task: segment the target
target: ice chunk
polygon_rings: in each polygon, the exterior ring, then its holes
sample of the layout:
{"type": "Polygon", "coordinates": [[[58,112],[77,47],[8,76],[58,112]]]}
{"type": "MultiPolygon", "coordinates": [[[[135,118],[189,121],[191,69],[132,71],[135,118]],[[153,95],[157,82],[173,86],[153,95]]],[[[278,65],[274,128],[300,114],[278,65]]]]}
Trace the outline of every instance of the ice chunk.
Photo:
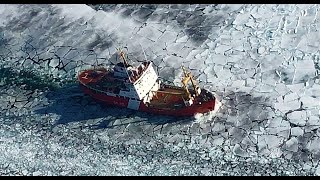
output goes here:
{"type": "Polygon", "coordinates": [[[221,45],[217,45],[215,49],[215,52],[218,54],[224,54],[225,51],[226,53],[226,51],[231,49],[231,46],[220,44],[221,45]]]}
{"type": "Polygon", "coordinates": [[[208,49],[214,49],[215,48],[217,43],[210,40],[209,39],[206,45],[210,48],[208,49]]]}
{"type": "MultiPolygon", "coordinates": [[[[229,78],[232,77],[232,74],[229,69],[223,69],[219,71],[215,71],[216,73],[216,74],[220,80],[223,79],[224,79],[224,80],[229,78]]],[[[217,67],[216,65],[215,67],[217,67]]]]}
{"type": "Polygon", "coordinates": [[[277,15],[275,15],[271,17],[268,23],[268,27],[272,29],[276,29],[278,26],[281,19],[281,16],[277,15]]]}
{"type": "Polygon", "coordinates": [[[233,68],[232,67],[231,71],[234,75],[240,79],[246,79],[251,78],[252,80],[253,75],[254,77],[255,71],[254,69],[247,69],[235,68],[237,67],[233,68]]]}
{"type": "Polygon", "coordinates": [[[311,32],[301,37],[301,41],[297,44],[296,48],[307,53],[316,53],[318,50],[318,48],[320,45],[318,41],[314,41],[314,39],[319,39],[319,35],[318,32],[311,32]]]}
{"type": "Polygon", "coordinates": [[[233,44],[233,40],[242,40],[242,41],[248,37],[245,37],[244,32],[242,31],[234,30],[230,32],[231,34],[232,39],[231,44],[232,45],[233,44]]]}
{"type": "Polygon", "coordinates": [[[305,94],[306,96],[310,96],[313,97],[318,98],[320,97],[320,93],[319,88],[320,90],[320,85],[318,84],[313,84],[312,88],[310,88],[306,89],[305,94]]]}
{"type": "Polygon", "coordinates": [[[304,133],[302,128],[298,127],[294,127],[292,128],[291,129],[291,135],[294,136],[302,136],[303,134],[304,133]]]}
{"type": "Polygon", "coordinates": [[[267,54],[269,55],[265,55],[261,61],[261,72],[269,71],[270,70],[274,70],[278,68],[280,66],[281,66],[284,60],[284,58],[280,56],[273,54],[267,54]]]}
{"type": "Polygon", "coordinates": [[[298,24],[299,18],[300,18],[302,17],[288,16],[290,17],[286,17],[285,23],[284,25],[284,29],[287,30],[294,29],[296,28],[298,24]]]}
{"type": "Polygon", "coordinates": [[[28,172],[25,168],[23,171],[22,169],[22,173],[25,177],[26,176],[28,175],[28,172]]]}
{"type": "Polygon", "coordinates": [[[278,83],[275,88],[275,89],[279,94],[283,95],[288,93],[289,91],[289,90],[286,85],[282,83],[278,83]]]}
{"type": "Polygon", "coordinates": [[[225,45],[232,45],[231,40],[231,36],[228,34],[224,34],[220,35],[220,36],[218,40],[219,43],[225,45]]]}
{"type": "Polygon", "coordinates": [[[226,6],[223,7],[227,9],[230,11],[236,11],[236,12],[240,10],[238,9],[242,9],[243,5],[244,4],[222,4],[226,6]]]}
{"type": "Polygon", "coordinates": [[[245,86],[248,87],[254,87],[255,85],[256,79],[251,78],[247,78],[245,81],[245,86]]]}
{"type": "Polygon", "coordinates": [[[160,42],[164,43],[169,44],[173,43],[176,39],[177,35],[177,33],[169,31],[165,31],[158,39],[157,41],[158,43],[160,42]]]}
{"type": "Polygon", "coordinates": [[[316,129],[319,125],[320,127],[320,120],[319,115],[310,115],[306,125],[310,126],[314,126],[316,129]]]}
{"type": "Polygon", "coordinates": [[[270,120],[269,119],[268,124],[266,130],[267,133],[268,131],[268,134],[276,135],[281,136],[286,138],[289,137],[290,131],[290,123],[287,121],[281,119],[283,118],[278,118],[270,120]]]}
{"type": "Polygon", "coordinates": [[[243,42],[243,39],[238,39],[240,40],[236,40],[232,41],[231,45],[233,49],[234,50],[239,51],[243,51],[244,53],[245,49],[245,43],[247,42],[243,42]]]}
{"type": "Polygon", "coordinates": [[[304,88],[304,83],[299,83],[297,84],[287,85],[287,86],[291,91],[296,93],[299,94],[303,94],[304,88]]]}
{"type": "Polygon", "coordinates": [[[126,128],[127,128],[130,133],[138,134],[142,132],[142,128],[141,127],[131,123],[129,124],[128,124],[126,128]]]}
{"type": "Polygon", "coordinates": [[[313,22],[315,18],[315,14],[317,13],[309,11],[310,13],[311,14],[306,14],[306,16],[299,16],[299,25],[303,27],[310,26],[311,22],[313,22]]]}
{"type": "Polygon", "coordinates": [[[308,78],[311,78],[315,76],[316,68],[315,70],[314,62],[311,60],[301,60],[303,61],[299,61],[296,63],[295,80],[294,82],[301,83],[299,82],[304,82],[308,81],[308,78]]]}
{"type": "Polygon", "coordinates": [[[276,82],[277,81],[281,78],[278,76],[277,75],[273,70],[269,70],[271,71],[266,71],[262,73],[261,74],[261,80],[262,80],[261,82],[267,85],[274,86],[275,86],[276,82]]]}
{"type": "Polygon", "coordinates": [[[264,93],[273,93],[274,91],[274,86],[269,84],[265,84],[259,83],[261,84],[257,84],[256,88],[254,90],[255,92],[264,93]]]}
{"type": "Polygon", "coordinates": [[[205,60],[201,59],[194,59],[194,60],[190,62],[189,68],[192,69],[199,69],[197,70],[201,69],[205,69],[205,62],[204,64],[205,60]]]}
{"type": "Polygon", "coordinates": [[[257,24],[252,18],[250,19],[249,20],[245,25],[249,27],[254,28],[258,25],[257,24]]]}
{"type": "Polygon", "coordinates": [[[176,42],[179,43],[186,43],[188,41],[189,37],[186,35],[184,35],[184,36],[177,39],[176,42]]]}
{"type": "Polygon", "coordinates": [[[248,69],[257,68],[257,67],[259,63],[259,62],[254,60],[250,58],[246,59],[243,59],[239,61],[237,65],[241,68],[248,69]]]}
{"type": "Polygon", "coordinates": [[[215,136],[210,139],[209,138],[210,143],[214,146],[220,146],[224,143],[225,139],[225,138],[219,135],[220,136],[215,136]]]}
{"type": "Polygon", "coordinates": [[[203,85],[207,83],[207,75],[204,73],[200,74],[200,76],[198,78],[199,81],[201,86],[203,85]],[[203,84],[203,83],[204,83],[204,84],[203,84]]]}
{"type": "Polygon", "coordinates": [[[300,107],[300,103],[297,99],[296,101],[291,101],[286,103],[280,102],[279,103],[275,103],[274,108],[279,110],[280,111],[284,113],[289,111],[290,110],[298,109],[300,107]]]}
{"type": "Polygon", "coordinates": [[[270,151],[270,157],[273,158],[277,158],[281,157],[282,153],[283,155],[281,148],[277,147],[279,148],[272,148],[270,151]]]}
{"type": "Polygon", "coordinates": [[[307,96],[302,96],[304,97],[300,97],[302,98],[300,99],[303,104],[303,107],[309,109],[307,108],[312,108],[316,107],[320,105],[320,103],[319,99],[313,97],[307,96]]]}
{"type": "Polygon", "coordinates": [[[241,13],[243,14],[238,14],[236,17],[236,18],[233,22],[234,25],[242,25],[248,22],[250,17],[250,14],[248,13],[241,13]]]}
{"type": "Polygon", "coordinates": [[[313,153],[319,153],[320,151],[319,145],[320,143],[320,138],[318,137],[316,137],[312,139],[308,142],[307,147],[308,150],[313,153]]]}
{"type": "Polygon", "coordinates": [[[273,148],[279,147],[282,143],[284,139],[285,138],[274,135],[261,135],[259,136],[258,137],[258,146],[259,150],[261,150],[267,147],[267,148],[271,150],[273,148]]]}
{"type": "Polygon", "coordinates": [[[284,96],[284,103],[291,102],[289,101],[294,101],[298,100],[299,97],[298,94],[294,93],[290,93],[290,94],[284,96]]]}
{"type": "Polygon", "coordinates": [[[200,54],[201,58],[205,58],[206,59],[210,53],[209,50],[210,49],[206,49],[200,54]]]}
{"type": "Polygon", "coordinates": [[[54,68],[58,66],[60,62],[60,60],[55,58],[55,59],[50,60],[49,63],[50,61],[49,65],[50,67],[54,68]]]}
{"type": "Polygon", "coordinates": [[[299,46],[303,41],[304,43],[304,41],[303,37],[301,41],[300,42],[300,37],[299,39],[298,35],[294,34],[282,34],[281,45],[280,44],[281,48],[282,48],[291,50],[297,48],[303,50],[299,46]]]}
{"type": "Polygon", "coordinates": [[[227,57],[223,55],[219,54],[215,55],[217,54],[211,54],[213,55],[209,55],[208,61],[209,59],[211,63],[212,62],[216,64],[223,65],[225,65],[227,62],[227,57]]]}
{"type": "Polygon", "coordinates": [[[303,127],[306,123],[307,119],[307,115],[306,111],[293,111],[293,112],[288,114],[287,117],[290,122],[297,125],[302,125],[303,127]]]}
{"type": "Polygon", "coordinates": [[[285,149],[293,152],[297,152],[298,150],[298,142],[297,138],[294,137],[290,139],[285,143],[285,149]]]}
{"type": "Polygon", "coordinates": [[[65,16],[73,20],[73,21],[82,18],[86,18],[84,19],[89,20],[94,15],[96,11],[89,6],[85,5],[77,4],[70,4],[69,6],[59,5],[55,5],[53,6],[57,7],[61,9],[61,16],[65,17],[65,16]]]}
{"type": "Polygon", "coordinates": [[[216,133],[223,132],[226,128],[224,124],[222,123],[214,123],[214,124],[211,131],[213,132],[211,133],[216,133]]]}
{"type": "Polygon", "coordinates": [[[149,25],[150,26],[146,26],[140,29],[137,33],[138,34],[145,37],[150,39],[154,41],[157,41],[160,37],[162,34],[162,32],[161,32],[155,28],[149,25]]]}
{"type": "Polygon", "coordinates": [[[248,155],[248,153],[244,150],[246,149],[240,148],[242,147],[238,144],[234,144],[236,145],[233,147],[233,153],[238,156],[245,157],[249,156],[248,155]]]}
{"type": "Polygon", "coordinates": [[[201,50],[191,50],[187,56],[186,59],[186,61],[190,61],[194,60],[196,56],[202,52],[201,50]]]}
{"type": "Polygon", "coordinates": [[[234,82],[233,80],[232,87],[240,88],[244,86],[245,84],[245,80],[235,80],[234,82]]]}
{"type": "Polygon", "coordinates": [[[320,167],[319,165],[316,169],[315,174],[316,176],[320,176],[320,167]]]}
{"type": "MultiPolygon", "coordinates": [[[[183,48],[185,43],[171,43],[167,45],[166,49],[168,53],[168,54],[172,54],[183,55],[180,53],[183,48]]],[[[184,55],[186,55],[185,53],[184,55]]]]}
{"type": "Polygon", "coordinates": [[[257,53],[258,51],[258,54],[262,55],[264,52],[265,54],[266,48],[261,46],[260,48],[259,46],[257,53]]]}
{"type": "Polygon", "coordinates": [[[169,136],[167,141],[170,143],[176,143],[180,142],[182,138],[181,139],[181,135],[177,134],[171,136],[169,136]]]}
{"type": "Polygon", "coordinates": [[[33,172],[32,175],[35,176],[41,176],[43,174],[39,171],[35,171],[37,172],[33,172]]]}

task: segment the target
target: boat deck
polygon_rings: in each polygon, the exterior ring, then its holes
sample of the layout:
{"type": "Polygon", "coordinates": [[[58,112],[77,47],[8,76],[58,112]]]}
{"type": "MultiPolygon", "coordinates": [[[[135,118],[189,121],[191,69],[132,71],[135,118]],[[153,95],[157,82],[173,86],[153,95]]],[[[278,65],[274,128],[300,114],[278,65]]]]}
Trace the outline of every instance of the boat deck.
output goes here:
{"type": "Polygon", "coordinates": [[[121,88],[124,89],[125,89],[124,84],[124,80],[122,79],[117,78],[113,76],[113,73],[105,69],[100,69],[102,70],[87,70],[83,72],[78,76],[79,80],[82,84],[91,88],[96,89],[100,91],[107,92],[111,92],[117,94],[118,94],[121,88]]]}
{"type": "Polygon", "coordinates": [[[78,77],[79,80],[82,84],[87,85],[91,83],[96,83],[102,79],[108,72],[106,69],[102,68],[103,69],[96,69],[98,70],[92,69],[91,69],[81,72],[78,76],[78,77]]]}
{"type": "Polygon", "coordinates": [[[153,98],[150,102],[150,106],[160,107],[164,109],[166,108],[169,109],[183,107],[184,105],[183,97],[184,98],[186,98],[185,93],[183,89],[167,87],[164,88],[159,90],[158,90],[153,98]]]}

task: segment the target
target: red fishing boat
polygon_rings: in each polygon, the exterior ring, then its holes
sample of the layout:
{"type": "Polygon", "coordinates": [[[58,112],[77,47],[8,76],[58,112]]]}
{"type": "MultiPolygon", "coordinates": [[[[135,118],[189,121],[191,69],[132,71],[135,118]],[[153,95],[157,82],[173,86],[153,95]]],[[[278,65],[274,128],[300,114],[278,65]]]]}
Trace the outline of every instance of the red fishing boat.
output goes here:
{"type": "Polygon", "coordinates": [[[184,76],[181,81],[183,86],[180,86],[171,85],[162,81],[158,76],[154,69],[151,61],[145,61],[136,67],[129,64],[123,51],[119,51],[119,56],[123,60],[110,68],[104,67],[84,70],[79,72],[78,77],[81,87],[85,93],[97,100],[102,101],[108,104],[150,113],[174,116],[191,116],[196,114],[209,112],[215,110],[216,104],[216,99],[212,93],[205,89],[200,88],[190,72],[187,72],[185,68],[182,66],[184,76]]]}

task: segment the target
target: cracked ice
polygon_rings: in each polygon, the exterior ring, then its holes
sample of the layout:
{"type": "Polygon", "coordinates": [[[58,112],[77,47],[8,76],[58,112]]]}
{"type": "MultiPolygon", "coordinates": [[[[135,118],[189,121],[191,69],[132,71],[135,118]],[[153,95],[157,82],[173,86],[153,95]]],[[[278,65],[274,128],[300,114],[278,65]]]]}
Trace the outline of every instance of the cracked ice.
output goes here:
{"type": "Polygon", "coordinates": [[[0,175],[258,175],[320,175],[320,142],[319,43],[319,5],[270,4],[266,5],[178,5],[79,5],[4,5],[0,6],[0,110],[0,175]],[[160,76],[179,84],[181,72],[180,65],[188,67],[199,80],[200,85],[215,93],[223,105],[215,114],[177,120],[171,117],[154,116],[126,109],[104,106],[83,95],[77,85],[76,77],[78,70],[99,65],[107,66],[117,61],[115,57],[116,48],[126,46],[129,51],[129,57],[133,62],[144,59],[143,47],[148,59],[152,60],[160,76]]]}

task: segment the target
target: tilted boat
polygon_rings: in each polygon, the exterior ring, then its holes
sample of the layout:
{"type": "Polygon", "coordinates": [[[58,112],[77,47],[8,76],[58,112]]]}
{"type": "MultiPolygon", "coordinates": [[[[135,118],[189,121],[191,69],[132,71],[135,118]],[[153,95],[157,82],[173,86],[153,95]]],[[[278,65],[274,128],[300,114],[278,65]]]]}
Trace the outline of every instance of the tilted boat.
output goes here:
{"type": "Polygon", "coordinates": [[[123,51],[119,51],[119,56],[121,57],[122,61],[111,67],[103,67],[83,70],[78,73],[78,78],[81,87],[85,94],[87,94],[97,100],[102,101],[108,104],[140,111],[163,115],[178,116],[191,116],[196,114],[209,112],[215,110],[216,99],[212,93],[205,89],[200,88],[190,72],[187,72],[185,68],[182,66],[184,76],[181,81],[183,86],[176,86],[165,82],[160,79],[154,69],[151,61],[145,61],[136,67],[129,64],[123,51]]]}

